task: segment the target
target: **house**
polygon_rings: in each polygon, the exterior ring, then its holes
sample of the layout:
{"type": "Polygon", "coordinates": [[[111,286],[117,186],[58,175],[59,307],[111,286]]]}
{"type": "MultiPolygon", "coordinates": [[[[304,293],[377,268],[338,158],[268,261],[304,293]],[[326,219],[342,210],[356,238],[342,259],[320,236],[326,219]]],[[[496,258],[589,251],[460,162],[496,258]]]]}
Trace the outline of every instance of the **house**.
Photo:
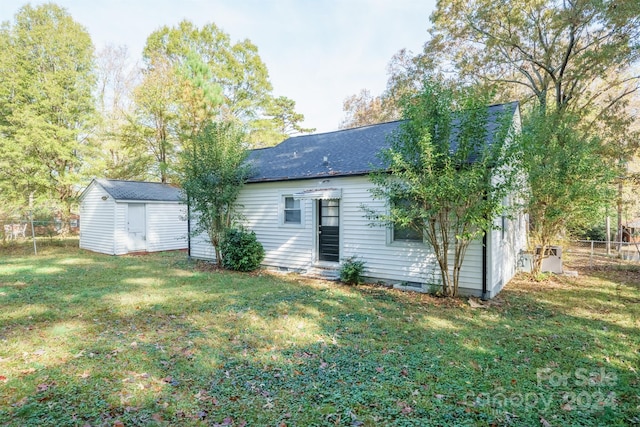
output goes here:
{"type": "Polygon", "coordinates": [[[171,185],[159,183],[115,180],[107,179],[94,179],[80,195],[80,248],[107,254],[118,255],[134,252],[150,252],[183,249],[187,248],[188,225],[186,219],[186,207],[181,201],[181,190],[171,185]]]}
{"type": "MultiPolygon", "coordinates": [[[[253,174],[241,191],[238,200],[245,227],[254,231],[265,250],[264,266],[280,270],[310,273],[338,271],[341,260],[355,256],[366,263],[365,275],[368,280],[389,282],[405,288],[427,291],[441,282],[439,268],[430,247],[419,236],[381,226],[372,226],[363,209],[362,205],[382,211],[386,209],[385,201],[373,199],[369,191],[373,186],[368,177],[369,173],[384,166],[376,154],[389,145],[388,137],[402,122],[392,122],[326,133],[291,137],[275,147],[253,150],[248,158],[253,167],[253,174]]],[[[519,255],[526,245],[526,218],[522,215],[514,219],[504,217],[494,219],[501,229],[490,231],[484,239],[472,243],[467,251],[460,277],[459,293],[488,297],[494,297],[515,274],[519,255]]],[[[519,130],[520,117],[518,103],[490,106],[488,128],[491,133],[497,129],[499,120],[505,113],[511,118],[514,129],[519,130]]],[[[215,253],[205,236],[191,238],[190,256],[200,259],[215,259],[215,253]]]]}
{"type": "Polygon", "coordinates": [[[640,243],[640,218],[636,218],[635,220],[629,221],[624,225],[622,227],[622,242],[635,243],[640,243]]]}

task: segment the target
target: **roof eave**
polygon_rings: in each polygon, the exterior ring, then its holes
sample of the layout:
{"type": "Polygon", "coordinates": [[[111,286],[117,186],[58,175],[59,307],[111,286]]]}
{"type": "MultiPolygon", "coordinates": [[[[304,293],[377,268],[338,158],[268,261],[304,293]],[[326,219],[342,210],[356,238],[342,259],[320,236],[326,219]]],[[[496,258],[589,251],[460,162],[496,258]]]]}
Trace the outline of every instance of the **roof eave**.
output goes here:
{"type": "Polygon", "coordinates": [[[331,174],[332,173],[327,173],[311,175],[298,176],[284,177],[273,177],[257,179],[251,179],[247,180],[247,184],[257,183],[274,182],[294,181],[299,180],[306,180],[324,178],[339,178],[346,177],[361,176],[368,175],[376,171],[373,170],[365,170],[363,171],[346,172],[331,174]]]}

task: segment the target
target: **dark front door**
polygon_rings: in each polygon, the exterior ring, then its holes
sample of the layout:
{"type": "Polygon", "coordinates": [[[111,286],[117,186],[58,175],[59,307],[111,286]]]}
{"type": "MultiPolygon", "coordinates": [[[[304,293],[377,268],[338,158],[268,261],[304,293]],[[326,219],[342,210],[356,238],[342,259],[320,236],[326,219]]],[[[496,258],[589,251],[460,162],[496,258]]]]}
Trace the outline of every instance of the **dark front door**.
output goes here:
{"type": "Polygon", "coordinates": [[[318,200],[318,246],[319,260],[324,261],[339,262],[339,200],[318,200]]]}

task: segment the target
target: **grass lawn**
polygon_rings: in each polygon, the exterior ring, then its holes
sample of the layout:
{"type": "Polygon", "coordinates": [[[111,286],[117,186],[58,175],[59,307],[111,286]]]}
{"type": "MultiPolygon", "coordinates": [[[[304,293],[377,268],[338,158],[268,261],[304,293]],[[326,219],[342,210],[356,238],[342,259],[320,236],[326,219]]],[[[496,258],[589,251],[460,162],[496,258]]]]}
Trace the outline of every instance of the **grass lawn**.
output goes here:
{"type": "Polygon", "coordinates": [[[17,426],[132,426],[136,425],[309,426],[313,425],[374,426],[395,425],[486,426],[618,426],[640,424],[640,267],[624,266],[583,270],[578,278],[555,278],[539,283],[521,279],[513,283],[487,308],[473,308],[464,300],[447,300],[371,286],[356,287],[264,273],[247,275],[199,268],[181,252],[114,257],[77,250],[77,241],[53,243],[31,256],[29,243],[0,247],[0,425],[17,426]]]}

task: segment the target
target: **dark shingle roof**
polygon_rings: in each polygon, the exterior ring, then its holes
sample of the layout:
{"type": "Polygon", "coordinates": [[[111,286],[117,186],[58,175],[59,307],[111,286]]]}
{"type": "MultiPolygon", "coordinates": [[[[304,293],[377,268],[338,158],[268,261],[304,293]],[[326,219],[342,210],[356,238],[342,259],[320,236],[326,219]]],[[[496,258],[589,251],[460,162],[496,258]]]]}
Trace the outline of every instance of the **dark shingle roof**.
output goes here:
{"type": "Polygon", "coordinates": [[[175,187],[168,184],[134,181],[115,180],[109,179],[96,179],[96,182],[100,185],[116,200],[162,201],[168,201],[173,202],[182,200],[181,197],[182,193],[181,189],[175,187]]]}
{"type": "MultiPolygon", "coordinates": [[[[385,123],[325,133],[292,137],[273,147],[254,150],[249,154],[249,161],[252,166],[252,173],[248,182],[281,181],[298,179],[356,175],[363,175],[384,166],[377,153],[391,145],[388,136],[398,129],[403,121],[385,123]]],[[[507,113],[512,117],[518,107],[516,102],[488,107],[489,113],[487,128],[489,136],[488,145],[492,142],[492,136],[499,127],[502,114],[507,113]]],[[[456,142],[452,140],[452,149],[456,146],[456,142]]]]}

